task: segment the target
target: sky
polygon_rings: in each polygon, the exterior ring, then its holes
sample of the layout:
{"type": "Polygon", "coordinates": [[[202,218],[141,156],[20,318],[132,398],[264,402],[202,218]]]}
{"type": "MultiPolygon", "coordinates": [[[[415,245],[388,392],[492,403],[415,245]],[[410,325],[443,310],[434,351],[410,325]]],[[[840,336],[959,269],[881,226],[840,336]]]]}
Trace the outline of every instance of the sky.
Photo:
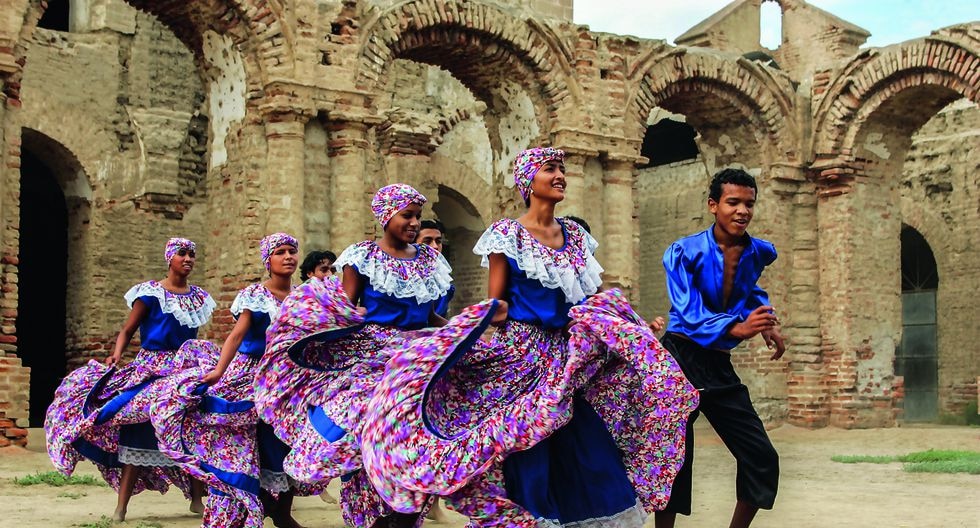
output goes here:
{"type": "MultiPolygon", "coordinates": [[[[959,23],[980,20],[980,1],[962,0],[808,0],[808,3],[868,30],[872,35],[867,42],[867,46],[882,46],[928,35],[932,30],[959,23]]],[[[574,23],[589,25],[593,31],[665,40],[672,43],[675,38],[728,4],[731,0],[574,0],[574,23]]],[[[762,43],[773,49],[769,42],[778,42],[778,35],[766,34],[766,28],[778,27],[778,23],[765,23],[763,27],[762,43]]],[[[777,4],[766,2],[763,6],[772,6],[778,19],[777,4]]]]}

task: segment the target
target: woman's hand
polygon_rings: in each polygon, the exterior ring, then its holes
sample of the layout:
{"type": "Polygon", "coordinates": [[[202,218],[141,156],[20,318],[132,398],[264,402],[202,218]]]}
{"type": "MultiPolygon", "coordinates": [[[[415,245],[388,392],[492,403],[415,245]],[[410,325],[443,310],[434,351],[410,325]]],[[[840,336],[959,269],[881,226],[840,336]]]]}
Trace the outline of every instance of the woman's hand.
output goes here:
{"type": "Polygon", "coordinates": [[[659,316],[648,322],[649,327],[654,333],[658,333],[663,331],[666,326],[665,318],[659,316]]]}
{"type": "Polygon", "coordinates": [[[498,300],[497,308],[495,313],[491,321],[490,325],[498,326],[502,324],[506,321],[508,313],[508,303],[502,300],[498,300]]]}
{"type": "Polygon", "coordinates": [[[105,364],[110,367],[114,366],[118,363],[121,358],[120,354],[113,353],[104,360],[105,364]]]}
{"type": "Polygon", "coordinates": [[[202,377],[201,381],[206,384],[210,386],[215,384],[220,380],[223,375],[223,372],[216,368],[208,373],[202,377]]]}

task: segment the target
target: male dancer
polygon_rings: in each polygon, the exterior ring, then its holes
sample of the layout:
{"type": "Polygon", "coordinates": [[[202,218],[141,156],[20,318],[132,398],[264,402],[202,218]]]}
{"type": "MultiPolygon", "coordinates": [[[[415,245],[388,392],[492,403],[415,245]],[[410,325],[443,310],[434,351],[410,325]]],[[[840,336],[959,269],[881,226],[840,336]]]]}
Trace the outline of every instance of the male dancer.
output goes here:
{"type": "Polygon", "coordinates": [[[687,429],[685,462],[675,481],[670,501],[664,511],[656,514],[656,528],[673,528],[677,512],[688,516],[691,512],[692,467],[694,444],[693,422],[702,411],[737,461],[736,492],[737,501],[730,524],[731,528],[748,528],[759,508],[772,509],[778,484],[778,457],[752,404],[747,390],[733,369],[730,352],[742,341],[761,333],[769,349],[775,348],[771,360],[778,360],[786,350],[778,327],[779,321],[765,291],[756,284],[763,270],[776,259],[776,250],[770,242],[749,236],[746,231],[752,218],[758,187],[752,176],[739,169],[725,169],[715,175],[709,187],[708,209],[716,221],[708,230],[678,240],[667,249],[663,259],[671,305],[667,330],[662,342],[675,358],[690,381],[700,392],[700,406],[690,417],[687,429]]]}

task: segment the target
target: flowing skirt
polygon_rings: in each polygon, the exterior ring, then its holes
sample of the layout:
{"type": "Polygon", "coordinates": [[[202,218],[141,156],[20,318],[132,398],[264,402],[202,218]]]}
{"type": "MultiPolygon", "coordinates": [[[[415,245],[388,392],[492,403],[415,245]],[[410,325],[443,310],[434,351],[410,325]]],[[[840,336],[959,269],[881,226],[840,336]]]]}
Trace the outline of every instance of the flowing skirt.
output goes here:
{"type": "MultiPolygon", "coordinates": [[[[439,335],[405,336],[391,342],[385,353],[392,358],[368,406],[362,430],[362,450],[366,475],[385,501],[398,511],[413,511],[428,494],[447,496],[447,505],[470,518],[471,526],[641,527],[647,512],[663,509],[669,497],[671,484],[683,461],[686,418],[697,405],[697,394],[672,358],[616,289],[598,294],[571,311],[574,323],[568,335],[509,320],[486,345],[472,337],[456,346],[445,346],[439,335]]],[[[470,327],[475,331],[492,310],[487,302],[467,309],[453,320],[449,332],[470,327]]]]}
{"type": "Polygon", "coordinates": [[[342,477],[341,506],[345,521],[351,526],[370,526],[375,520],[393,513],[361,475],[360,428],[368,402],[384,371],[386,359],[383,345],[402,331],[394,328],[364,323],[362,317],[348,300],[338,280],[308,281],[296,288],[283,303],[279,317],[267,331],[268,347],[257,368],[255,402],[258,415],[290,449],[281,466],[288,475],[301,483],[324,486],[332,479],[342,477]]]}
{"type": "Polygon", "coordinates": [[[179,351],[157,351],[141,350],[133,361],[122,367],[108,367],[94,360],[70,373],[61,383],[46,414],[45,429],[48,453],[56,469],[66,475],[70,475],[79,461],[85,457],[97,466],[108,484],[118,491],[122,467],[127,463],[138,467],[134,494],[148,489],[165,493],[171,484],[177,486],[189,497],[190,482],[186,474],[158,449],[150,421],[151,407],[158,395],[166,392],[177,374],[195,367],[206,358],[179,351]]]}

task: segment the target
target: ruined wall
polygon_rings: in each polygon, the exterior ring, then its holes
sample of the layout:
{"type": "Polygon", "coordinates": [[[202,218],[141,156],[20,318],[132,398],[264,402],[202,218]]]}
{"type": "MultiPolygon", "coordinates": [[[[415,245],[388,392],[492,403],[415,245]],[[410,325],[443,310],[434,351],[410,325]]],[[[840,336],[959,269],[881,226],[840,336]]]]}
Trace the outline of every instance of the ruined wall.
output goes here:
{"type": "Polygon", "coordinates": [[[940,413],[957,415],[977,394],[975,367],[980,361],[980,328],[975,324],[978,312],[975,303],[974,285],[980,284],[980,224],[964,220],[976,215],[980,182],[980,108],[965,100],[960,100],[941,111],[915,134],[904,164],[900,184],[902,221],[922,233],[933,250],[939,272],[939,288],[937,296],[940,413]]]}
{"type": "MultiPolygon", "coordinates": [[[[941,272],[967,284],[977,269],[968,231],[977,225],[969,130],[977,125],[970,111],[949,111],[911,140],[911,133],[954,96],[976,101],[976,27],[952,28],[902,46],[846,58],[861,32],[797,1],[782,1],[787,42],[810,42],[814,30],[826,33],[812,48],[783,49],[784,71],[740,58],[738,26],[756,25],[759,0],[734,2],[679,41],[712,49],[596,33],[571,23],[570,2],[460,1],[285,2],[186,3],[129,2],[155,14],[139,14],[121,0],[76,3],[75,34],[34,29],[42,4],[14,3],[18,16],[0,15],[0,62],[3,177],[0,342],[10,374],[0,380],[0,413],[22,399],[24,370],[16,365],[18,208],[17,177],[22,129],[36,131],[30,146],[42,136],[64,147],[81,171],[62,181],[72,213],[69,333],[74,357],[102,356],[126,311],[117,297],[134,282],[159,275],[162,240],[175,233],[201,242],[197,281],[213,292],[220,310],[202,336],[222,340],[232,322],[226,308],[241,287],[265,275],[258,258],[258,240],[271,231],[288,230],[299,236],[304,249],[343,247],[380,233],[367,204],[377,187],[400,180],[416,186],[431,199],[423,214],[446,221],[457,286],[456,308],[485,296],[486,274],[469,250],[483,229],[498,218],[522,213],[511,179],[512,157],[532,143],[565,147],[569,194],[557,213],[582,215],[593,226],[608,287],[622,287],[647,318],[667,311],[660,257],[669,242],[711,224],[704,205],[708,173],[735,164],[760,177],[760,203],[752,233],[775,242],[781,255],[762,280],[779,305],[790,348],[785,360],[772,363],[758,338],[736,352],[735,361],[766,420],[812,426],[892,425],[899,394],[887,349],[897,341],[897,230],[903,220],[942,244],[941,272]],[[681,115],[698,133],[698,160],[639,171],[644,131],[654,108],[681,115]],[[829,63],[810,78],[807,66],[829,63]],[[912,169],[921,176],[897,178],[912,169]]],[[[941,379],[945,407],[951,410],[975,388],[976,351],[944,354],[941,379]]],[[[963,349],[976,339],[962,329],[970,313],[956,291],[940,291],[942,350],[963,349]]]]}

